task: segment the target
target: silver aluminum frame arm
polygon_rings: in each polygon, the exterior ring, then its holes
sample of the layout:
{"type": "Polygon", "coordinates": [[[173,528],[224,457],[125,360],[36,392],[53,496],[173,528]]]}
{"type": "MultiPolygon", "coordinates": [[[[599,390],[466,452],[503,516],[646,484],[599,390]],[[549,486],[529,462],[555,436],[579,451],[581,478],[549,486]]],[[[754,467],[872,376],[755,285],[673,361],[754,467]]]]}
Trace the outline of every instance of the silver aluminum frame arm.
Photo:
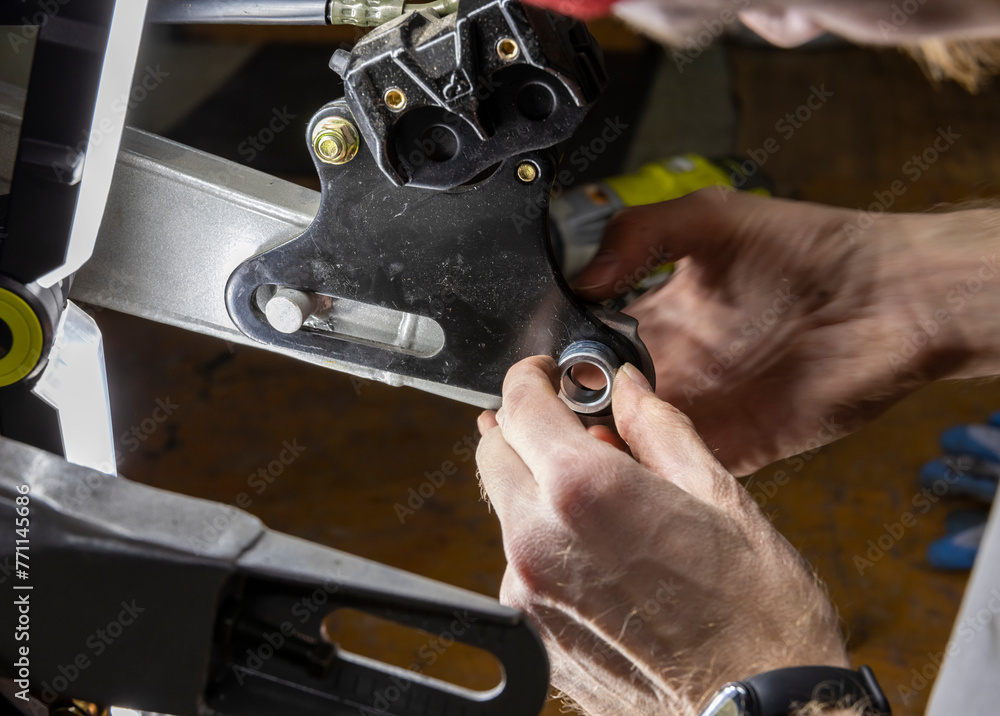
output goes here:
{"type": "MultiPolygon", "coordinates": [[[[487,408],[491,397],[462,389],[262,343],[247,337],[234,325],[226,309],[225,287],[233,271],[247,259],[296,237],[311,224],[319,208],[320,194],[247,167],[132,128],[126,128],[105,212],[93,255],[75,276],[70,296],[74,300],[152,320],[239,344],[258,347],[362,378],[398,386],[407,386],[487,408]]],[[[17,140],[23,92],[13,86],[0,84],[0,192],[10,183],[10,171],[17,140]]]]}

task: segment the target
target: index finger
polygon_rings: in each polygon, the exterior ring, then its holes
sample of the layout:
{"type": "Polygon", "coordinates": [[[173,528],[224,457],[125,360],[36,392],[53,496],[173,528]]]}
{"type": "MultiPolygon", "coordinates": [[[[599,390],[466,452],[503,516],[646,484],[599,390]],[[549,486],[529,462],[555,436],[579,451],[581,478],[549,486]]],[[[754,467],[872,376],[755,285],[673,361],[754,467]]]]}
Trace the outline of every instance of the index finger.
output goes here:
{"type": "Polygon", "coordinates": [[[637,277],[663,263],[689,257],[709,260],[716,266],[724,265],[742,252],[753,254],[755,243],[773,241],[775,235],[794,233],[803,227],[826,225],[839,229],[850,216],[849,210],[784,199],[765,197],[741,191],[713,187],[703,189],[683,197],[655,204],[630,207],[615,214],[605,228],[600,249],[591,262],[574,281],[574,291],[591,301],[599,301],[625,292],[637,277]]]}
{"type": "Polygon", "coordinates": [[[606,226],[598,254],[573,282],[575,291],[586,299],[597,301],[615,296],[628,289],[638,268],[644,267],[647,271],[669,261],[676,261],[698,251],[711,252],[730,238],[744,223],[748,215],[768,200],[754,195],[714,187],[704,189],[683,197],[655,204],[629,207],[615,214],[606,226]]]}
{"type": "Polygon", "coordinates": [[[555,363],[550,357],[537,356],[520,361],[509,370],[503,385],[503,404],[495,416],[505,439],[539,480],[563,462],[568,451],[577,454],[580,449],[591,444],[594,439],[587,431],[577,416],[558,396],[557,390],[559,371],[555,363]]]}
{"type": "Polygon", "coordinates": [[[477,450],[476,459],[481,486],[496,512],[505,531],[515,525],[518,520],[529,513],[532,505],[537,502],[537,485],[533,475],[513,449],[505,441],[500,428],[494,426],[484,432],[477,450]]]}

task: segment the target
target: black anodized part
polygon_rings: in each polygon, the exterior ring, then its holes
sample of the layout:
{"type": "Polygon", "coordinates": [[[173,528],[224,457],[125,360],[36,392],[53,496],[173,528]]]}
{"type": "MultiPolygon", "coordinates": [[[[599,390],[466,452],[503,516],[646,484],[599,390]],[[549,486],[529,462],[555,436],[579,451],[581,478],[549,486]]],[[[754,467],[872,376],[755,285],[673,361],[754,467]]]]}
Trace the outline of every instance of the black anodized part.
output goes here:
{"type": "MultiPolygon", "coordinates": [[[[394,374],[408,376],[482,395],[468,401],[487,407],[498,407],[503,378],[510,366],[524,357],[541,354],[555,357],[574,341],[593,340],[611,347],[622,361],[649,367],[644,348],[608,326],[572,294],[555,265],[547,240],[547,199],[557,165],[553,151],[532,151],[503,161],[490,176],[473,185],[446,192],[395,186],[388,180],[362,146],[354,160],[338,167],[317,161],[323,196],[317,219],[302,235],[246,261],[231,275],[226,294],[227,307],[236,326],[256,340],[394,374]],[[256,295],[258,288],[275,285],[431,318],[443,329],[444,345],[435,355],[417,355],[306,328],[291,334],[280,333],[268,324],[256,295]],[[530,184],[519,179],[517,168],[525,163],[538,173],[530,184]]],[[[309,129],[329,117],[352,118],[347,107],[340,101],[328,105],[315,116],[309,129]]]]}

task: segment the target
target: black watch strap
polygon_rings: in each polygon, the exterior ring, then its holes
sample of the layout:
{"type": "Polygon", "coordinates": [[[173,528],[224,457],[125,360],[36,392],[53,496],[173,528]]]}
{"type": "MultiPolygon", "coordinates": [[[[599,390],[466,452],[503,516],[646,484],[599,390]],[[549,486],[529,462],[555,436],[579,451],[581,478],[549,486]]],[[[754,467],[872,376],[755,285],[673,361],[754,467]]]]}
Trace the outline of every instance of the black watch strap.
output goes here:
{"type": "Polygon", "coordinates": [[[787,716],[793,707],[803,706],[813,701],[828,705],[842,705],[846,707],[861,707],[858,712],[870,716],[891,716],[890,706],[869,666],[862,666],[858,671],[830,666],[803,666],[775,670],[759,674],[740,682],[746,688],[749,702],[746,713],[755,716],[787,716]]]}

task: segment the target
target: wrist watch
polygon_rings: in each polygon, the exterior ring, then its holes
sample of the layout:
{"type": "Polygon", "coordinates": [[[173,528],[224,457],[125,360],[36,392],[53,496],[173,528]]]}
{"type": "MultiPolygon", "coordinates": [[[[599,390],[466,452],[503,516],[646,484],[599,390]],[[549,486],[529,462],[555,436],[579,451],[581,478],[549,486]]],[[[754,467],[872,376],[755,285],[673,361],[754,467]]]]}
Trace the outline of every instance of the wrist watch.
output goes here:
{"type": "Polygon", "coordinates": [[[867,716],[891,716],[890,706],[869,666],[862,666],[858,671],[828,666],[803,666],[780,669],[762,673],[740,682],[731,682],[722,687],[702,712],[700,716],[789,716],[810,702],[818,702],[830,708],[852,708],[858,713],[867,716]]]}

